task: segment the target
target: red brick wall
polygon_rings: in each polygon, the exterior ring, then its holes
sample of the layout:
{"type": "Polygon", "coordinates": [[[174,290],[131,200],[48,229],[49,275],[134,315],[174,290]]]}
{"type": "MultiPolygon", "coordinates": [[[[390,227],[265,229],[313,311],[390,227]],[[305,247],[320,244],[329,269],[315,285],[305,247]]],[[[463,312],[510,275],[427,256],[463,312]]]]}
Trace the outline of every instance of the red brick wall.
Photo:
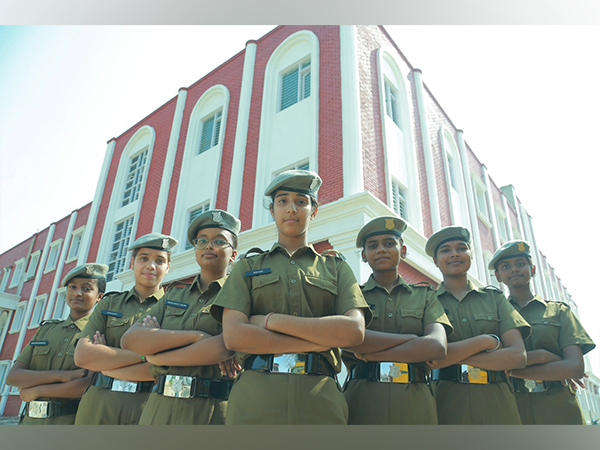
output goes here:
{"type": "Polygon", "coordinates": [[[431,284],[435,287],[438,284],[436,282],[420,272],[416,269],[405,262],[401,260],[398,270],[399,273],[407,283],[413,283],[426,282],[431,284]]]}

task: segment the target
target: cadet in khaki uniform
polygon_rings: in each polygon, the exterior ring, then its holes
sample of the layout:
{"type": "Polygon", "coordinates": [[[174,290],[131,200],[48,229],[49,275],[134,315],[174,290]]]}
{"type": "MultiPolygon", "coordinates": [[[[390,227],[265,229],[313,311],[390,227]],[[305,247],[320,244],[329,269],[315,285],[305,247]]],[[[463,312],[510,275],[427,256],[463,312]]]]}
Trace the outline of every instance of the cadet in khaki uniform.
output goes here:
{"type": "Polygon", "coordinates": [[[527,353],[527,368],[509,371],[514,388],[522,423],[530,425],[534,424],[555,425],[563,424],[580,425],[585,423],[577,397],[564,383],[564,379],[578,379],[583,377],[584,373],[583,355],[592,350],[595,345],[567,304],[561,302],[547,301],[538,296],[534,296],[531,290],[531,279],[535,274],[535,267],[532,263],[529,243],[517,240],[507,242],[496,251],[489,265],[489,270],[494,270],[498,280],[509,287],[511,304],[532,326],[532,336],[525,341],[527,353]]]}
{"type": "Polygon", "coordinates": [[[120,345],[121,337],[134,322],[145,314],[164,294],[161,284],[164,277],[169,270],[171,249],[178,243],[174,238],[157,233],[152,233],[138,238],[129,248],[132,252],[131,266],[135,276],[135,286],[127,292],[112,292],[106,294],[92,314],[88,323],[82,332],[75,351],[75,361],[78,365],[97,372],[93,378],[92,383],[83,396],[77,413],[75,425],[95,424],[124,425],[137,424],[145,401],[153,384],[153,380],[149,370],[149,364],[134,352],[122,349],[120,345]]]}
{"type": "MultiPolygon", "coordinates": [[[[176,284],[168,289],[164,297],[148,311],[148,315],[134,324],[122,338],[122,347],[146,356],[151,365],[150,372],[156,383],[141,415],[140,425],[150,425],[224,424],[229,392],[233,383],[231,377],[224,378],[218,364],[227,360],[226,366],[231,369],[233,352],[226,349],[223,342],[221,325],[212,318],[209,309],[226,279],[228,266],[236,257],[237,237],[242,223],[227,211],[211,210],[198,215],[189,226],[187,235],[189,243],[195,246],[195,258],[201,270],[191,285],[176,284]]],[[[228,374],[235,375],[235,370],[228,374]]]]}
{"type": "Polygon", "coordinates": [[[48,320],[41,323],[40,327],[29,344],[20,354],[7,376],[6,383],[20,388],[21,399],[27,402],[19,423],[26,425],[70,425],[74,423],[79,400],[91,380],[87,370],[76,367],[73,357],[76,339],[80,332],[88,321],[89,315],[104,293],[106,285],[105,275],[109,267],[102,264],[85,264],[76,267],[67,274],[62,281],[62,286],[67,287],[66,302],[70,309],[69,317],[64,320],[48,320]]]}
{"type": "Polygon", "coordinates": [[[366,284],[361,286],[363,294],[373,313],[373,321],[369,324],[363,344],[343,352],[343,359],[348,369],[350,378],[343,391],[349,406],[349,424],[438,424],[435,401],[428,385],[429,370],[424,362],[445,357],[447,340],[446,335],[452,333],[452,327],[431,285],[408,285],[398,274],[400,259],[405,257],[407,248],[403,245],[402,234],[408,225],[401,219],[390,215],[373,219],[362,228],[357,237],[356,246],[362,249],[363,261],[368,262],[373,272],[366,284]]]}
{"type": "Polygon", "coordinates": [[[270,210],[278,230],[278,242],[267,252],[246,256],[237,262],[211,309],[213,316],[223,323],[223,334],[226,347],[237,352],[238,360],[244,369],[235,382],[229,398],[226,424],[346,424],[348,416],[347,404],[334,377],[341,370],[340,347],[350,347],[360,344],[364,337],[365,321],[370,322],[371,314],[350,267],[337,255],[320,255],[307,242],[308,225],[317,213],[316,194],[322,180],[315,172],[295,170],[285,172],[275,177],[264,193],[273,199],[270,210]]]}
{"type": "Polygon", "coordinates": [[[426,245],[426,251],[443,274],[443,283],[438,287],[437,295],[454,328],[454,333],[448,338],[447,358],[429,363],[432,368],[432,388],[437,403],[439,424],[521,424],[516,403],[504,371],[523,367],[527,364],[523,339],[529,336],[531,328],[497,288],[475,288],[466,276],[471,265],[472,257],[469,231],[462,227],[454,226],[441,229],[430,237],[426,245]]]}

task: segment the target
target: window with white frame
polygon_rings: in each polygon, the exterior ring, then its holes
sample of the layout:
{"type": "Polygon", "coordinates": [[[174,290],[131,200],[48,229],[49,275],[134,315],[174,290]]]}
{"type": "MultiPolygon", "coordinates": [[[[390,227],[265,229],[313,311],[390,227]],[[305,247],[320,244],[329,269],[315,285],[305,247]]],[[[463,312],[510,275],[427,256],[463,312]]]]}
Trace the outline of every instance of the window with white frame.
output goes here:
{"type": "Polygon", "coordinates": [[[8,280],[10,276],[11,268],[12,267],[6,267],[5,269],[4,267],[4,272],[2,280],[0,284],[0,291],[5,291],[8,280]]]}
{"type": "Polygon", "coordinates": [[[15,270],[13,274],[9,288],[12,288],[18,285],[20,281],[24,271],[26,259],[24,258],[23,258],[15,262],[15,270]]]}
{"type": "Polygon", "coordinates": [[[500,243],[503,244],[509,240],[508,225],[506,215],[500,205],[495,205],[496,210],[496,214],[498,225],[497,223],[498,228],[498,232],[500,239],[500,243]]]}
{"type": "Polygon", "coordinates": [[[29,263],[26,274],[26,280],[33,278],[35,275],[39,261],[41,253],[42,252],[38,250],[30,255],[29,263]]]}
{"type": "Polygon", "coordinates": [[[57,294],[55,304],[54,312],[52,316],[53,319],[66,319],[70,311],[70,310],[66,301],[66,288],[61,288],[63,289],[57,290],[57,294]]]}
{"type": "Polygon", "coordinates": [[[517,227],[512,227],[513,235],[514,239],[518,240],[521,239],[522,239],[522,237],[521,233],[517,227]]]}
{"type": "Polygon", "coordinates": [[[85,227],[81,227],[73,232],[72,235],[71,242],[67,258],[68,261],[78,258],[81,244],[82,240],[83,234],[85,227]]]}
{"type": "Polygon", "coordinates": [[[46,273],[55,269],[57,265],[58,260],[62,242],[64,240],[60,239],[50,245],[49,253],[45,268],[44,273],[46,273]]]}
{"type": "MultiPolygon", "coordinates": [[[[193,220],[201,214],[209,209],[209,202],[207,202],[198,207],[193,209],[188,212],[188,219],[187,223],[189,227],[193,220]]],[[[186,227],[184,239],[183,240],[185,243],[184,251],[194,247],[187,241],[187,227],[186,227]]]]}
{"type": "Polygon", "coordinates": [[[3,360],[5,361],[0,361],[0,389],[2,389],[6,380],[6,378],[9,372],[10,368],[11,361],[9,360],[3,360]]]}
{"type": "Polygon", "coordinates": [[[450,183],[451,187],[457,191],[459,190],[458,177],[457,172],[456,174],[457,168],[455,164],[454,157],[450,154],[449,153],[445,156],[447,156],[448,170],[450,179],[450,183]]]}
{"type": "Polygon", "coordinates": [[[131,235],[134,217],[132,216],[115,224],[115,231],[113,236],[113,240],[109,256],[108,263],[109,269],[106,276],[107,281],[112,281],[115,277],[115,275],[122,272],[126,266],[127,247],[129,246],[131,235]]]}
{"type": "Polygon", "coordinates": [[[398,127],[400,126],[399,111],[398,91],[387,79],[384,81],[386,113],[398,127]]]}
{"type": "Polygon", "coordinates": [[[213,147],[219,143],[219,139],[222,117],[222,110],[220,110],[210,115],[202,121],[202,128],[199,148],[197,154],[200,154],[213,147]]]}
{"type": "Polygon", "coordinates": [[[486,195],[487,190],[483,182],[477,175],[473,175],[472,177],[475,196],[475,200],[478,213],[479,216],[487,221],[489,220],[487,204],[486,195]]]}
{"type": "Polygon", "coordinates": [[[26,308],[28,301],[24,301],[18,303],[14,312],[12,324],[10,329],[10,333],[14,333],[19,331],[22,325],[26,308]]]}
{"type": "Polygon", "coordinates": [[[394,181],[392,183],[392,209],[403,219],[407,220],[407,205],[405,189],[402,188],[398,182],[394,181]]]}
{"type": "Polygon", "coordinates": [[[35,302],[31,316],[29,324],[29,328],[33,328],[38,327],[43,317],[45,307],[47,298],[47,293],[36,297],[35,302]]]}
{"type": "Polygon", "coordinates": [[[148,147],[142,151],[131,157],[121,205],[122,207],[134,201],[138,200],[143,180],[148,154],[148,147]]]}
{"type": "Polygon", "coordinates": [[[293,105],[310,96],[311,90],[311,61],[309,60],[296,64],[295,66],[281,75],[281,86],[280,111],[285,109],[293,105]]]}

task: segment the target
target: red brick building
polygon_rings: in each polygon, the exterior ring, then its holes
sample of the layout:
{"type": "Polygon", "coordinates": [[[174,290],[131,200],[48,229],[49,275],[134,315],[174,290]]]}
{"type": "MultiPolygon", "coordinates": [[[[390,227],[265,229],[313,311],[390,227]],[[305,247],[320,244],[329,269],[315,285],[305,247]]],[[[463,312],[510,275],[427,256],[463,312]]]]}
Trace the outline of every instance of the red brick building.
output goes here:
{"type": "MultiPolygon", "coordinates": [[[[128,268],[127,245],[140,235],[156,231],[175,236],[179,241],[166,282],[197,274],[197,264],[185,238],[188,224],[198,213],[211,208],[225,209],[241,218],[240,253],[254,246],[269,248],[275,238],[275,228],[263,203],[263,191],[274,175],[289,168],[307,168],[320,174],[324,183],[319,193],[320,211],[310,230],[309,240],[320,249],[333,247],[344,254],[360,282],[364,282],[370,272],[353,243],[359,230],[373,216],[396,213],[411,224],[404,236],[410,253],[400,271],[407,281],[440,282],[440,274],[424,250],[426,240],[436,230],[452,224],[462,224],[472,230],[475,260],[470,275],[476,285],[497,284],[486,265],[497,247],[507,240],[520,237],[532,242],[535,262],[543,275],[535,278],[535,291],[544,297],[575,304],[537,246],[530,218],[511,186],[497,187],[483,164],[424,83],[421,71],[413,67],[381,26],[279,26],[258,40],[248,41],[245,48],[118,136],[109,141],[93,202],[60,221],[1,255],[0,316],[0,413],[16,415],[21,402],[3,382],[10,365],[33,332],[39,317],[56,317],[57,280],[76,263],[95,261],[110,264],[108,290],[128,289],[133,283],[133,274],[128,268]],[[72,243],[76,234],[79,240],[77,255],[55,242],[72,243]],[[54,274],[40,267],[59,253],[54,274]],[[30,267],[36,253],[40,259],[37,269],[30,267]]],[[[600,406],[587,419],[597,418],[600,406]]]]}

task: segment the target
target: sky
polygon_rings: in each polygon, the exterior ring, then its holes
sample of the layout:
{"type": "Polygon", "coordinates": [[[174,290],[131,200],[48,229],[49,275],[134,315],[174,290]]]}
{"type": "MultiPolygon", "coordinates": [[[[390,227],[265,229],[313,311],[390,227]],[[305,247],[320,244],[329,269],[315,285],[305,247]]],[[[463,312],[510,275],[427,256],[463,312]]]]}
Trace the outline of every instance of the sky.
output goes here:
{"type": "MultiPolygon", "coordinates": [[[[597,196],[600,192],[598,131],[600,123],[600,61],[595,47],[600,40],[600,26],[385,26],[413,67],[422,69],[424,82],[457,127],[463,130],[465,139],[499,187],[510,183],[532,219],[538,246],[577,303],[583,323],[596,342],[600,343],[600,301],[595,290],[600,272],[600,207],[597,196]]],[[[0,254],[92,200],[108,142],[178,94],[178,89],[190,85],[243,49],[247,40],[260,38],[275,26],[202,26],[0,26],[0,168],[0,254]]],[[[593,368],[600,376],[600,349],[592,352],[593,368]]]]}

